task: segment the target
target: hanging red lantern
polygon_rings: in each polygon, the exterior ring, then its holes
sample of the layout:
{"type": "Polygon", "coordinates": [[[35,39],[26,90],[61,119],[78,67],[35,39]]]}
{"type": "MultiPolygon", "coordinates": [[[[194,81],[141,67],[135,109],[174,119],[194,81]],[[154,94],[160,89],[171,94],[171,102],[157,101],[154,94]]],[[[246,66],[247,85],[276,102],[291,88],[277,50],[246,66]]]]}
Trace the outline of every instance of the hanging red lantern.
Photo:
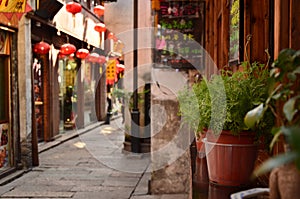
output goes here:
{"type": "Polygon", "coordinates": [[[106,57],[101,55],[98,55],[100,54],[94,52],[94,53],[89,54],[86,58],[87,61],[95,63],[99,63],[102,64],[106,62],[106,57]]]}
{"type": "Polygon", "coordinates": [[[62,55],[64,54],[59,53],[58,57],[59,59],[63,59],[67,57],[67,55],[62,55]]]}
{"type": "Polygon", "coordinates": [[[98,63],[102,64],[106,62],[106,57],[101,55],[100,56],[98,60],[98,63]]]}
{"type": "Polygon", "coordinates": [[[79,49],[76,53],[76,57],[81,59],[85,59],[89,54],[89,51],[86,49],[83,48],[79,49]]]}
{"type": "Polygon", "coordinates": [[[98,5],[94,7],[94,13],[99,16],[99,17],[104,15],[104,10],[105,10],[104,6],[100,5],[98,5]]]}
{"type": "Polygon", "coordinates": [[[50,45],[47,43],[43,41],[40,42],[35,44],[33,49],[35,53],[40,54],[46,54],[48,53],[50,49],[50,45]]]}
{"type": "Polygon", "coordinates": [[[75,14],[79,13],[79,11],[80,13],[82,8],[81,4],[74,2],[70,2],[66,4],[66,10],[71,13],[72,13],[73,21],[73,25],[75,28],[75,14]]]}
{"type": "Polygon", "coordinates": [[[106,31],[106,27],[105,24],[101,23],[97,23],[94,28],[97,32],[102,33],[100,32],[105,32],[106,31]]]}
{"type": "Polygon", "coordinates": [[[60,47],[60,53],[64,55],[69,55],[75,52],[76,51],[76,47],[72,44],[68,43],[64,44],[60,47]]]}
{"type": "Polygon", "coordinates": [[[72,13],[73,16],[77,13],[81,12],[82,7],[81,4],[74,2],[70,2],[66,4],[66,10],[71,13],[72,13]]]}

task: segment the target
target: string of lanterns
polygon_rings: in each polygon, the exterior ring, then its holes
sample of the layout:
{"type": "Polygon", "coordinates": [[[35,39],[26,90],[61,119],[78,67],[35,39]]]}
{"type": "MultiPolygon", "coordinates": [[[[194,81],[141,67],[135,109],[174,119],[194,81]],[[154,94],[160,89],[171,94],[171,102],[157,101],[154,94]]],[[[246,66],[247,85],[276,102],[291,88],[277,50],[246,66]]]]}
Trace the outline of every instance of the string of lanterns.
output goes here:
{"type": "MultiPolygon", "coordinates": [[[[90,54],[88,49],[86,49],[82,48],[77,50],[75,46],[67,41],[67,43],[66,43],[61,46],[59,51],[61,56],[69,56],[76,52],[76,57],[80,59],[86,59],[87,61],[99,63],[104,63],[106,62],[106,58],[96,53],[92,53],[90,54]]],[[[72,15],[74,22],[74,28],[75,26],[75,16],[76,14],[81,12],[82,8],[81,4],[73,1],[66,4],[66,11],[72,14],[72,15]]],[[[43,55],[49,53],[50,49],[50,45],[42,40],[41,42],[35,44],[33,48],[33,51],[38,54],[42,54],[43,55]]],[[[96,23],[93,29],[101,34],[107,30],[105,24],[103,23],[96,23]]],[[[99,17],[103,16],[105,10],[104,6],[100,5],[98,5],[94,7],[94,13],[99,17]]],[[[111,39],[117,39],[112,35],[111,35],[111,39]]]]}

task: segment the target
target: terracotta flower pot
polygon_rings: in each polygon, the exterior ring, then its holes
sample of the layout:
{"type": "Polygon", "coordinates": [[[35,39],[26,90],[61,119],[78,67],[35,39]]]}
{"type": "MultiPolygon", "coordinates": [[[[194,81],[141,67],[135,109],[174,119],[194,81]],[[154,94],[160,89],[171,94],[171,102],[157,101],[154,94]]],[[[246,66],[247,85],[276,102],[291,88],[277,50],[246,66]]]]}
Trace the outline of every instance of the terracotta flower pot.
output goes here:
{"type": "Polygon", "coordinates": [[[251,174],[254,168],[255,161],[257,156],[257,146],[254,142],[253,134],[242,133],[242,136],[234,136],[227,132],[222,132],[218,139],[209,133],[203,141],[205,144],[205,148],[208,167],[208,171],[210,182],[215,183],[219,185],[230,186],[240,186],[249,184],[251,174]]]}
{"type": "Polygon", "coordinates": [[[200,153],[205,153],[205,147],[202,141],[206,136],[206,132],[204,133],[199,133],[199,136],[201,137],[197,138],[196,139],[196,145],[198,155],[200,153]]]}

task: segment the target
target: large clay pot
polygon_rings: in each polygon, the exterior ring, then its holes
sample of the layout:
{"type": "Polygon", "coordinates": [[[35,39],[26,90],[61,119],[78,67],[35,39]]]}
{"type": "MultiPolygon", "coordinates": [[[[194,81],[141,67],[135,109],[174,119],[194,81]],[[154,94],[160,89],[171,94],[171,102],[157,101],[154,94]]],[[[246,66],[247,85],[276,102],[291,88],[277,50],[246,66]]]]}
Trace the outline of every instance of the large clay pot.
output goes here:
{"type": "Polygon", "coordinates": [[[247,185],[250,181],[250,177],[252,172],[254,168],[255,161],[257,156],[257,146],[254,142],[253,134],[243,133],[238,136],[234,136],[229,132],[224,131],[218,138],[214,137],[211,133],[208,133],[206,137],[203,141],[205,144],[205,148],[207,160],[209,178],[210,182],[215,183],[219,185],[230,186],[240,186],[247,185]]]}

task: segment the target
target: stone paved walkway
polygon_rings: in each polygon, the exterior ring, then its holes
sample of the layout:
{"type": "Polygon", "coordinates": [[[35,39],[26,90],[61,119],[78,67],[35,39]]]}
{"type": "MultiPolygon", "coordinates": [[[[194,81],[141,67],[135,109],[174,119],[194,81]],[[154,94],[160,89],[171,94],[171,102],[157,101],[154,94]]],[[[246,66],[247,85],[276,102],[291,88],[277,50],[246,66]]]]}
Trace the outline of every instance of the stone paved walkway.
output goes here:
{"type": "Polygon", "coordinates": [[[67,141],[61,138],[59,143],[48,143],[48,148],[44,145],[39,147],[44,151],[40,153],[40,166],[34,168],[11,182],[0,187],[0,198],[64,198],[87,199],[149,199],[186,199],[187,195],[148,195],[148,182],[150,178],[149,165],[150,157],[146,155],[142,156],[138,156],[122,153],[122,145],[124,137],[124,132],[120,123],[121,119],[117,119],[112,121],[110,125],[99,125],[85,133],[79,133],[79,136],[64,135],[67,141]]]}

